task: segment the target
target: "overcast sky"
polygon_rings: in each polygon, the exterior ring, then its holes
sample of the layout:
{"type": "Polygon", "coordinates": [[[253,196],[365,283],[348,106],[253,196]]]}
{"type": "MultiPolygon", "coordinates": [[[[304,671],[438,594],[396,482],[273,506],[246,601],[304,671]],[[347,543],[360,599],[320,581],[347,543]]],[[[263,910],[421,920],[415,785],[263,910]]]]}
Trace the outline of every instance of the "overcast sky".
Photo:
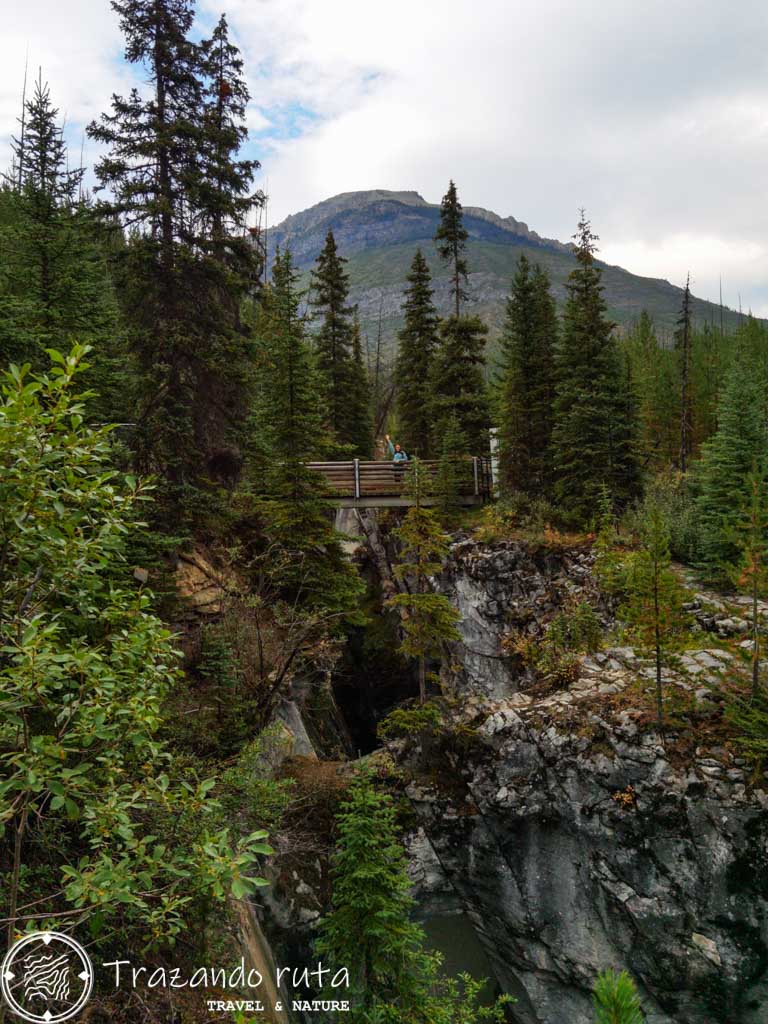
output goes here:
{"type": "MultiPolygon", "coordinates": [[[[253,99],[249,116],[254,154],[261,159],[270,195],[270,223],[342,191],[375,188],[418,190],[428,201],[438,202],[450,176],[456,180],[462,202],[514,216],[545,236],[568,239],[574,230],[579,206],[585,206],[601,239],[601,257],[641,274],[682,282],[690,269],[695,293],[717,301],[721,274],[725,303],[768,316],[768,4],[763,0],[742,0],[735,6],[710,0],[473,0],[242,0],[198,0],[202,28],[225,9],[235,38],[244,51],[253,99]]],[[[127,89],[137,72],[123,65],[117,20],[106,0],[12,0],[5,5],[0,48],[0,166],[7,166],[9,138],[15,127],[26,53],[33,73],[40,64],[67,122],[69,143],[79,151],[83,126],[108,104],[111,93],[127,89]]],[[[86,143],[86,162],[96,155],[86,143]]]]}

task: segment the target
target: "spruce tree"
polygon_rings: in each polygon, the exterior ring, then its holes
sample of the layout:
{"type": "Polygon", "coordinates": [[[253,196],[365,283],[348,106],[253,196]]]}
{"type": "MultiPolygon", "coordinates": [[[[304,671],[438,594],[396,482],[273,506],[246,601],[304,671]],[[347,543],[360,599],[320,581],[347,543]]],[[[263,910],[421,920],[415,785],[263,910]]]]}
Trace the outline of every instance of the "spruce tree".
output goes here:
{"type": "Polygon", "coordinates": [[[637,397],[637,411],[639,435],[639,452],[642,463],[665,469],[679,459],[680,425],[678,391],[678,369],[676,352],[659,344],[654,324],[645,309],[620,344],[629,361],[631,378],[637,397]]]}
{"type": "Polygon", "coordinates": [[[338,839],[332,861],[333,889],[330,912],[320,923],[316,952],[333,971],[345,966],[349,972],[351,1004],[355,1007],[354,1024],[502,1024],[507,1019],[504,1008],[515,1001],[504,995],[491,1006],[477,1006],[483,983],[464,974],[455,979],[441,971],[442,956],[428,950],[425,933],[412,918],[414,906],[404,850],[400,837],[392,797],[376,789],[369,774],[359,773],[353,778],[336,818],[338,839]]]}
{"type": "Polygon", "coordinates": [[[406,450],[417,454],[423,458],[428,457],[431,451],[431,419],[425,384],[429,379],[437,341],[438,316],[432,300],[431,278],[428,265],[420,249],[417,249],[411,265],[404,304],[404,325],[398,335],[399,341],[396,366],[397,408],[400,431],[406,450]]]}
{"type": "Polygon", "coordinates": [[[404,656],[416,659],[418,664],[420,702],[426,701],[426,658],[440,656],[444,642],[461,639],[455,625],[460,617],[446,596],[434,592],[430,580],[440,570],[442,561],[448,553],[448,538],[443,532],[433,510],[423,504],[427,482],[421,460],[413,459],[409,467],[409,487],[413,502],[396,534],[401,546],[401,560],[395,569],[396,576],[408,582],[408,590],[389,599],[387,604],[401,611],[403,638],[400,649],[404,656]]]}
{"type": "Polygon", "coordinates": [[[461,496],[471,479],[471,462],[467,456],[467,447],[457,415],[453,412],[448,418],[441,436],[441,448],[435,483],[435,491],[438,509],[444,521],[450,521],[461,509],[461,496]]]}
{"type": "Polygon", "coordinates": [[[398,836],[394,810],[390,797],[376,791],[368,775],[355,775],[337,819],[338,839],[332,862],[333,878],[332,911],[321,923],[316,951],[337,967],[346,966],[350,973],[351,993],[357,1006],[368,1011],[378,1004],[399,1001],[406,1005],[415,1003],[428,975],[428,959],[423,950],[424,935],[421,928],[409,918],[413,908],[404,850],[398,836]]]}
{"type": "Polygon", "coordinates": [[[751,663],[752,698],[757,698],[760,688],[761,638],[761,625],[760,602],[768,591],[768,485],[764,464],[761,471],[755,466],[743,484],[739,506],[739,517],[735,523],[733,539],[739,550],[739,560],[731,569],[731,579],[737,588],[747,593],[750,599],[751,630],[752,636],[751,663]]]}
{"type": "Polygon", "coordinates": [[[289,250],[275,253],[271,284],[266,291],[258,328],[263,354],[257,403],[251,425],[258,450],[251,462],[255,471],[252,490],[263,499],[264,532],[270,548],[267,570],[271,580],[284,597],[310,611],[349,615],[354,612],[362,591],[354,567],[347,561],[333,526],[333,510],[324,497],[323,481],[307,464],[321,452],[325,442],[322,413],[323,382],[315,366],[313,356],[305,335],[305,322],[299,311],[298,277],[289,250]]]}
{"type": "Polygon", "coordinates": [[[357,441],[352,415],[352,401],[354,362],[352,349],[354,336],[353,309],[348,304],[349,283],[345,268],[347,260],[339,255],[333,233],[330,228],[312,274],[311,302],[320,325],[315,340],[318,367],[324,375],[326,383],[326,421],[333,438],[343,451],[354,447],[357,441]]]}
{"type": "Polygon", "coordinates": [[[728,573],[728,567],[738,560],[739,551],[734,532],[739,518],[738,494],[743,492],[743,482],[755,467],[764,465],[768,433],[768,417],[766,409],[766,384],[748,363],[739,355],[728,373],[718,406],[718,429],[712,438],[703,446],[701,458],[696,470],[700,562],[711,580],[723,579],[728,573]]]}
{"type": "Polygon", "coordinates": [[[690,273],[686,280],[680,316],[677,322],[677,329],[675,333],[675,348],[679,361],[679,412],[680,428],[679,467],[681,472],[686,473],[692,452],[694,430],[693,425],[693,400],[691,390],[692,380],[692,318],[690,284],[690,273]]]}
{"type": "MultiPolygon", "coordinates": [[[[69,170],[67,148],[48,86],[39,75],[31,99],[25,104],[24,139],[15,139],[13,144],[20,175],[17,191],[8,191],[9,222],[0,226],[0,260],[3,266],[0,287],[0,355],[9,361],[30,361],[36,368],[48,362],[43,353],[46,347],[65,347],[76,339],[91,344],[93,362],[106,364],[118,333],[116,304],[92,216],[81,196],[83,170],[69,170]]],[[[113,406],[108,415],[113,419],[117,409],[113,406]]]]}
{"type": "Polygon", "coordinates": [[[506,316],[501,342],[501,362],[496,388],[497,417],[502,487],[508,492],[518,490],[534,495],[546,494],[551,482],[550,448],[554,393],[554,355],[557,325],[554,301],[549,290],[549,278],[539,266],[532,267],[524,254],[520,257],[507,303],[506,316]]]}
{"type": "Polygon", "coordinates": [[[471,454],[481,454],[487,446],[487,431],[489,423],[488,405],[483,370],[485,361],[484,348],[489,328],[477,317],[452,317],[440,323],[439,342],[433,361],[429,389],[432,397],[431,412],[434,425],[433,448],[438,451],[442,450],[443,436],[449,418],[455,414],[471,454]]]}
{"type": "Polygon", "coordinates": [[[238,158],[239,149],[247,141],[246,108],[250,97],[243,71],[243,62],[238,49],[231,43],[226,15],[222,15],[211,36],[201,43],[199,65],[204,81],[203,123],[201,127],[200,174],[196,182],[198,190],[197,203],[202,229],[200,233],[204,245],[210,247],[219,260],[234,265],[251,283],[259,274],[259,255],[244,229],[247,217],[253,207],[263,202],[263,194],[252,191],[254,173],[261,166],[257,160],[238,158]]]}
{"type": "MultiPolygon", "coordinates": [[[[209,460],[229,442],[238,442],[246,411],[253,351],[251,342],[239,319],[239,300],[252,280],[246,247],[240,243],[248,210],[261,199],[247,193],[253,162],[237,162],[235,149],[243,137],[244,94],[235,53],[221,24],[212,42],[198,46],[191,37],[194,13],[193,0],[112,0],[126,40],[126,60],[147,68],[151,92],[145,97],[135,88],[127,97],[113,96],[112,111],[88,127],[90,136],[108,148],[95,170],[102,189],[110,194],[99,206],[106,220],[130,231],[129,244],[117,253],[117,276],[143,376],[138,391],[136,443],[140,464],[158,470],[170,485],[167,492],[177,512],[190,503],[183,500],[185,489],[202,487],[209,460]]],[[[250,267],[259,261],[252,249],[250,267]]]]}
{"type": "Polygon", "coordinates": [[[350,384],[348,396],[350,440],[353,450],[353,455],[365,459],[372,458],[374,444],[371,387],[368,372],[363,357],[360,325],[358,311],[355,307],[353,320],[352,353],[350,372],[350,384]]]}
{"type": "Polygon", "coordinates": [[[635,984],[631,976],[624,971],[618,973],[610,969],[600,973],[593,989],[593,1002],[595,1010],[595,1024],[642,1024],[643,1018],[640,1002],[635,984]]]}
{"type": "Polygon", "coordinates": [[[630,559],[626,585],[627,599],[620,613],[630,626],[643,648],[649,651],[654,659],[656,710],[659,729],[663,729],[663,667],[667,662],[676,637],[683,625],[683,590],[672,568],[669,546],[669,531],[658,503],[649,497],[644,504],[639,550],[630,559]]]}
{"type": "Polygon", "coordinates": [[[468,278],[468,269],[465,253],[468,231],[464,228],[462,207],[459,201],[455,184],[451,179],[448,189],[441,202],[440,221],[434,237],[438,253],[450,270],[451,294],[455,305],[454,316],[459,319],[462,301],[466,301],[468,295],[465,288],[468,278]]]}
{"type": "Polygon", "coordinates": [[[620,360],[611,322],[607,319],[600,269],[595,262],[596,240],[589,223],[583,215],[577,232],[576,267],[569,275],[561,341],[557,353],[557,375],[552,438],[553,466],[556,479],[554,491],[564,515],[581,524],[588,523],[594,513],[601,488],[605,484],[616,503],[624,503],[637,494],[639,487],[639,470],[636,453],[636,427],[626,374],[620,360]]]}

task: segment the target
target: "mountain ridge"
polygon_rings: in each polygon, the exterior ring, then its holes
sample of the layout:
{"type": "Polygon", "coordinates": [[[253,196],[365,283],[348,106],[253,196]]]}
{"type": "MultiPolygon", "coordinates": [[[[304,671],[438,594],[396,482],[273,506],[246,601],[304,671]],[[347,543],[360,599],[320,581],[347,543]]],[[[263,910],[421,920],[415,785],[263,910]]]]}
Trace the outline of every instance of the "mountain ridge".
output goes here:
{"type": "MultiPolygon", "coordinates": [[[[439,221],[440,205],[427,202],[417,191],[373,189],[339,194],[289,216],[267,231],[270,261],[276,248],[289,246],[298,268],[304,272],[304,284],[308,286],[310,270],[321,249],[328,230],[332,228],[341,255],[348,259],[351,303],[359,307],[362,326],[369,339],[381,332],[385,347],[392,345],[402,321],[402,300],[410,263],[417,246],[422,249],[432,272],[435,304],[442,315],[450,313],[450,287],[447,271],[438,258],[432,240],[439,221]]],[[[492,343],[500,334],[510,281],[522,252],[532,261],[540,263],[551,277],[553,294],[561,310],[566,297],[566,280],[575,264],[572,244],[543,237],[512,216],[505,217],[481,207],[464,207],[464,223],[468,233],[467,253],[470,270],[468,312],[477,313],[489,323],[492,343]]],[[[622,332],[645,310],[650,314],[662,339],[669,340],[680,312],[683,289],[662,278],[644,277],[598,260],[602,269],[608,313],[622,332]]],[[[720,324],[720,306],[693,296],[693,315],[698,323],[720,324]]],[[[725,328],[734,329],[742,315],[724,307],[721,314],[725,328]]]]}

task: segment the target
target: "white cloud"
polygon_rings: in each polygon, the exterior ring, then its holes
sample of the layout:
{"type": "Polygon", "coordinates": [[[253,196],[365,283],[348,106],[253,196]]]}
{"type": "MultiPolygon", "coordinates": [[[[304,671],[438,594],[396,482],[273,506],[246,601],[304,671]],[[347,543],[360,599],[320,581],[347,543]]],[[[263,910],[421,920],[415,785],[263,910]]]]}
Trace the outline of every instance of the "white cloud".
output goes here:
{"type": "MultiPolygon", "coordinates": [[[[432,201],[438,201],[450,176],[457,180],[462,201],[521,218],[543,235],[568,238],[583,204],[602,239],[603,257],[641,273],[681,281],[690,268],[697,293],[716,300],[721,272],[726,302],[768,313],[768,204],[763,193],[768,160],[768,85],[763,68],[768,38],[768,7],[760,0],[741,0],[737,14],[716,0],[649,0],[639,7],[634,0],[583,0],[388,0],[198,0],[204,21],[212,21],[225,6],[230,26],[245,55],[254,102],[249,121],[269,185],[272,222],[338,192],[370,188],[415,188],[432,201]]],[[[29,43],[31,67],[42,61],[60,106],[81,124],[97,113],[132,74],[115,61],[120,44],[116,20],[105,0],[32,0],[4,15],[0,93],[0,137],[16,116],[25,48],[29,43]]]]}

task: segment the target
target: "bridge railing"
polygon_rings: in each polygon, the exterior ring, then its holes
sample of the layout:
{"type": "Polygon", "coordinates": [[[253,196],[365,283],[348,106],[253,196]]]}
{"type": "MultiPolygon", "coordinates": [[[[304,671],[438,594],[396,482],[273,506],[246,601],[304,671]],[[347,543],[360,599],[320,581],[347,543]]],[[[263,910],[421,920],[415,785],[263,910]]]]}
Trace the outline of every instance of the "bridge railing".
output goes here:
{"type": "MultiPolygon", "coordinates": [[[[399,497],[407,492],[410,463],[400,464],[381,461],[366,461],[355,459],[344,462],[310,463],[309,467],[321,475],[325,480],[331,493],[339,497],[356,499],[380,497],[399,497]]],[[[474,456],[456,458],[461,470],[458,481],[460,494],[482,500],[490,497],[492,488],[490,458],[474,456]]],[[[423,472],[435,479],[440,462],[423,460],[419,463],[423,472]]]]}

